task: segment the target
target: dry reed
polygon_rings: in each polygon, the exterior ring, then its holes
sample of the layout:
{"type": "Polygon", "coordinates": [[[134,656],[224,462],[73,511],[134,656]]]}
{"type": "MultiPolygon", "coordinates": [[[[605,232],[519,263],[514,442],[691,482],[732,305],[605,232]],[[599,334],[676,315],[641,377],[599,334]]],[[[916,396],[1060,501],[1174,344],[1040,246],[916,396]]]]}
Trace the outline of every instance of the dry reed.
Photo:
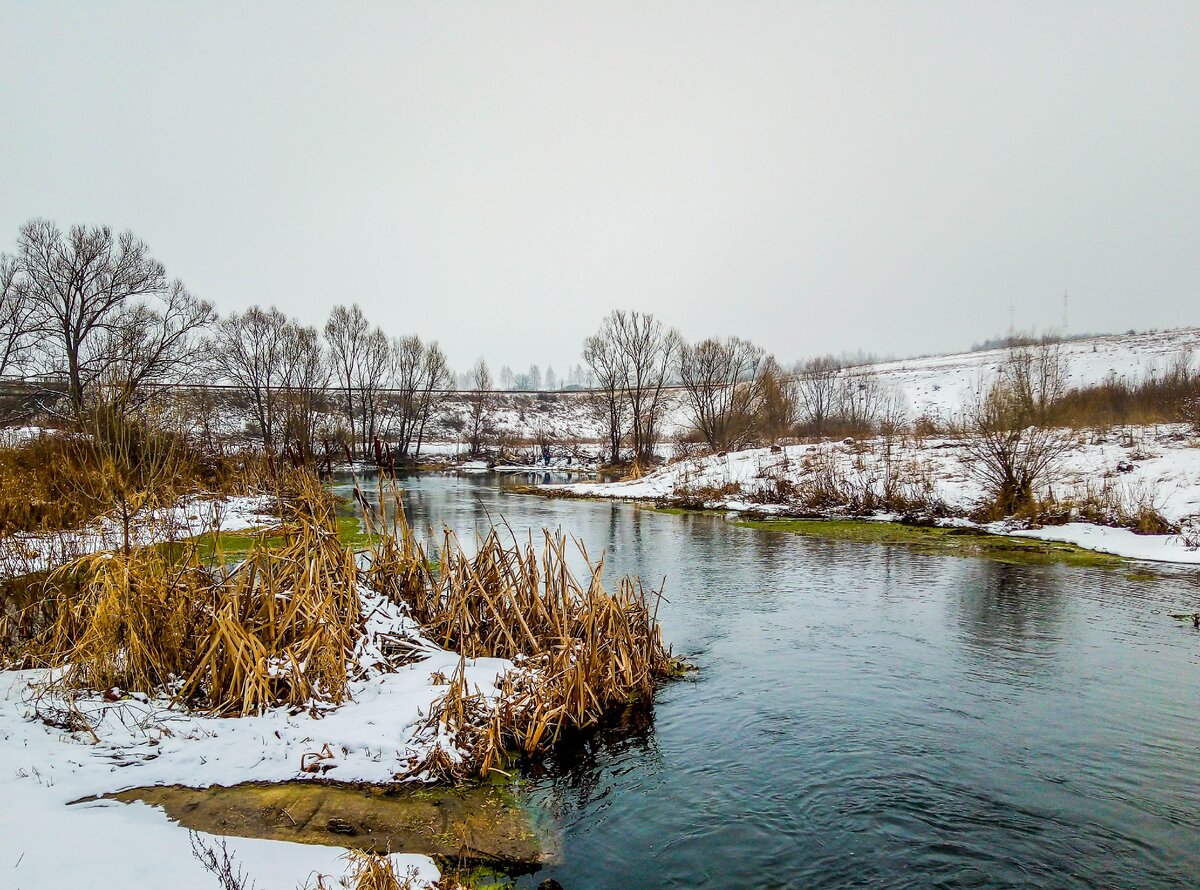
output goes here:
{"type": "Polygon", "coordinates": [[[349,890],[411,890],[415,885],[416,877],[415,872],[411,870],[404,876],[397,874],[393,861],[387,856],[374,854],[358,850],[351,850],[346,855],[349,865],[346,878],[340,883],[349,890]]]}
{"type": "Polygon", "coordinates": [[[553,747],[565,732],[597,726],[614,708],[651,697],[656,685],[678,669],[656,622],[658,592],[650,597],[637,579],[622,578],[612,593],[603,586],[603,560],[593,562],[580,542],[574,545],[588,573],[588,583],[580,584],[569,564],[567,538],[544,530],[540,550],[532,542],[507,544],[493,527],[470,556],[451,531],[445,530],[435,572],[404,518],[397,502],[394,534],[385,537],[367,577],[373,588],[406,607],[432,641],[463,656],[446,693],[433,709],[424,728],[425,739],[449,741],[449,745],[429,745],[429,752],[411,763],[405,775],[444,779],[466,779],[499,769],[512,749],[531,754],[553,747]],[[465,658],[496,657],[513,660],[517,667],[503,675],[498,696],[468,691],[465,675],[465,658]]]}
{"type": "MultiPolygon", "coordinates": [[[[193,705],[218,714],[256,713],[276,704],[301,706],[316,700],[340,703],[346,696],[347,666],[362,632],[355,555],[339,543],[332,502],[313,481],[294,496],[288,521],[271,533],[283,545],[258,541],[241,564],[230,571],[201,567],[194,548],[143,547],[86,557],[55,571],[46,582],[55,600],[53,625],[28,648],[36,663],[65,667],[61,681],[74,688],[173,692],[193,705]]],[[[217,566],[223,565],[218,539],[217,566]]]]}
{"type": "MultiPolygon", "coordinates": [[[[197,709],[220,715],[253,714],[278,704],[299,707],[344,701],[364,627],[360,584],[405,607],[435,643],[461,654],[461,662],[423,728],[427,751],[403,770],[403,776],[460,780],[502,769],[514,751],[530,754],[551,748],[566,732],[597,726],[615,709],[650,697],[658,683],[677,669],[656,622],[657,593],[648,594],[636,579],[622,578],[613,592],[603,587],[603,560],[593,562],[582,544],[574,545],[588,573],[583,585],[569,566],[567,538],[544,531],[540,545],[505,543],[493,528],[470,556],[449,530],[432,563],[408,524],[394,492],[389,534],[373,533],[369,564],[360,570],[354,553],[339,542],[333,500],[311,478],[292,496],[286,523],[255,544],[243,562],[231,569],[205,567],[189,546],[139,547],[83,558],[53,573],[46,585],[54,591],[54,623],[27,649],[35,664],[60,668],[60,682],[73,689],[168,692],[197,709]],[[466,659],[501,657],[515,662],[490,696],[467,687],[466,659]]],[[[386,528],[386,497],[369,524],[386,528]]],[[[216,566],[224,566],[218,538],[216,566]]]]}

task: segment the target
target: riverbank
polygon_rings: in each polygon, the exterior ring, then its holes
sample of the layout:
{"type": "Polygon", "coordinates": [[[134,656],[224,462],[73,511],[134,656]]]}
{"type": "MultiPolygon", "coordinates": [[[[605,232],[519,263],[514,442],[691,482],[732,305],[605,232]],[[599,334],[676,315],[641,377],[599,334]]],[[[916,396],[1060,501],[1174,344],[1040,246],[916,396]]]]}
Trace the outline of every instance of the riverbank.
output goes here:
{"type": "MultiPolygon", "coordinates": [[[[403,520],[356,556],[344,539],[354,516],[338,516],[327,492],[300,489],[277,530],[231,537],[231,548],[248,543],[251,551],[232,570],[200,562],[206,543],[180,557],[173,548],[155,546],[87,559],[80,593],[54,590],[52,644],[30,632],[14,654],[24,666],[53,664],[54,668],[0,672],[0,755],[21,766],[0,788],[12,801],[38,796],[44,809],[71,804],[90,813],[120,800],[157,802],[185,826],[220,835],[302,840],[345,848],[435,854],[455,871],[478,864],[535,869],[549,853],[511,805],[497,809],[492,791],[505,791],[520,757],[545,755],[565,737],[587,732],[633,701],[649,702],[656,687],[679,669],[652,615],[657,595],[625,576],[611,594],[593,581],[580,585],[566,561],[567,539],[547,532],[541,549],[503,544],[494,530],[468,554],[449,535],[431,560],[403,520]],[[466,796],[483,781],[499,783],[455,820],[449,808],[397,790],[398,783],[438,783],[466,796]],[[375,785],[410,803],[414,818],[387,826],[350,799],[375,785]],[[253,826],[258,799],[282,800],[300,784],[338,782],[338,791],[287,799],[269,826],[253,826]],[[209,800],[210,793],[231,803],[236,794],[240,815],[209,800]],[[192,819],[209,803],[209,821],[192,819]]],[[[20,876],[55,874],[55,851],[74,839],[57,832],[50,844],[15,819],[1,835],[28,867],[20,876]]],[[[128,883],[103,860],[89,865],[104,887],[128,883]]],[[[427,857],[396,863],[431,875],[438,871],[427,857]]],[[[399,517],[400,491],[385,511],[399,517]]],[[[284,886],[303,885],[304,875],[292,875],[284,886]]]]}
{"type": "Polygon", "coordinates": [[[822,519],[741,519],[734,520],[736,525],[760,530],[863,543],[903,545],[937,555],[984,557],[1001,562],[1032,565],[1058,563],[1079,567],[1100,568],[1116,568],[1127,564],[1127,560],[1122,557],[1083,548],[1067,543],[1037,541],[1019,537],[1000,535],[970,526],[921,526],[882,521],[822,519]]]}
{"type": "Polygon", "coordinates": [[[551,497],[613,498],[673,507],[715,510],[750,519],[766,517],[889,520],[917,518],[924,525],[946,528],[971,528],[1003,537],[1018,537],[1065,544],[1129,559],[1200,565],[1200,441],[1183,425],[1128,428],[1107,433],[1080,433],[1038,496],[1049,506],[1041,524],[1019,519],[990,522],[984,514],[985,491],[971,471],[971,456],[959,440],[940,438],[897,437],[790,445],[689,458],[667,465],[639,479],[620,482],[571,483],[530,487],[522,490],[551,497]]]}

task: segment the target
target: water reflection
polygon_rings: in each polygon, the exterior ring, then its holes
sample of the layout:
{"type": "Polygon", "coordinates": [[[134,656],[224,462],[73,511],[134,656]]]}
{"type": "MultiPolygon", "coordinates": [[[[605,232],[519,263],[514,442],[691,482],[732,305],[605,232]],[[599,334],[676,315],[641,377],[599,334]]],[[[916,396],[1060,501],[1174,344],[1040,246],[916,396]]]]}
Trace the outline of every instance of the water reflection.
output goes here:
{"type": "Polygon", "coordinates": [[[1034,670],[1051,668],[1062,637],[1067,597],[1078,594],[1079,586],[1090,572],[1049,566],[1034,574],[1024,567],[986,560],[957,560],[961,568],[957,573],[962,590],[954,601],[963,633],[963,652],[980,661],[990,673],[1023,678],[1034,670]]]}

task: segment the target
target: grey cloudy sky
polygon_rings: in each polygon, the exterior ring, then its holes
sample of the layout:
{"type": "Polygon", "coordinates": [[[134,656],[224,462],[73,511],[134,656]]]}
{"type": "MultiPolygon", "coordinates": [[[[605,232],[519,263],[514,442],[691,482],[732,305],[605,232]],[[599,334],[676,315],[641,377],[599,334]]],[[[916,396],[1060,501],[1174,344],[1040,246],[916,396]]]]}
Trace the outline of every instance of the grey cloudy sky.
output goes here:
{"type": "Polygon", "coordinates": [[[131,228],[194,290],[227,311],[271,302],[310,323],[320,323],[333,303],[357,301],[391,333],[416,332],[439,340],[460,369],[482,354],[494,365],[574,364],[581,340],[612,307],[651,310],[692,338],[725,333],[750,337],[786,360],[819,352],[861,349],[900,355],[960,348],[1008,329],[1010,304],[1018,327],[1057,326],[1063,292],[1070,291],[1072,330],[1114,330],[1200,323],[1200,3],[863,3],[545,2],[314,4],[0,2],[0,249],[11,249],[19,224],[34,216],[131,228]]]}

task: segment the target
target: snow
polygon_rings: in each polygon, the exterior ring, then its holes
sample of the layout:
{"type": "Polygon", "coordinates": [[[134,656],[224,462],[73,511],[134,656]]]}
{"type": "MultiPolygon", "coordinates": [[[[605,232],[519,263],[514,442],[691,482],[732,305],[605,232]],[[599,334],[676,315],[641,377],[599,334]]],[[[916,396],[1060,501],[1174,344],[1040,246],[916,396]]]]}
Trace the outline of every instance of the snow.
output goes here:
{"type": "Polygon", "coordinates": [[[1182,537],[1177,535],[1139,535],[1128,529],[1108,527],[1085,523],[1068,523],[1063,525],[1040,529],[1014,530],[1006,533],[1016,536],[1068,543],[1092,550],[1138,560],[1169,563],[1200,564],[1200,549],[1187,547],[1182,537]]]}
{"type": "MultiPolygon", "coordinates": [[[[295,714],[279,708],[256,717],[214,718],[170,708],[168,701],[130,697],[112,703],[94,695],[76,702],[101,739],[46,726],[33,715],[35,686],[48,678],[45,671],[0,672],[0,798],[0,873],[4,887],[39,888],[78,886],[111,888],[172,886],[175,890],[212,890],[216,881],[192,857],[188,833],[151,806],[105,801],[67,806],[80,798],[154,784],[207,785],[302,779],[301,757],[328,747],[334,755],[327,777],[341,781],[389,782],[408,758],[428,747],[415,730],[447,687],[433,684],[432,674],[453,675],[460,657],[420,638],[416,626],[397,607],[363,589],[368,634],[357,656],[367,672],[350,685],[351,700],[339,707],[295,714]],[[425,659],[389,672],[373,641],[384,634],[406,633],[423,647],[425,659]]],[[[294,888],[315,873],[344,874],[343,849],[229,837],[228,848],[260,888],[294,888]]],[[[494,694],[498,678],[513,665],[503,659],[478,659],[465,664],[468,685],[494,694]]],[[[397,856],[401,870],[414,865],[426,881],[438,878],[436,866],[426,856],[397,856]]]]}
{"type": "Polygon", "coordinates": [[[19,427],[0,427],[0,447],[9,448],[14,448],[46,436],[59,435],[60,431],[55,429],[36,426],[23,426],[19,427]]]}
{"type": "MultiPolygon", "coordinates": [[[[278,524],[279,519],[272,513],[269,498],[250,496],[224,497],[213,495],[195,495],[181,500],[175,507],[151,511],[136,518],[132,536],[134,544],[144,544],[162,540],[176,540],[198,536],[218,527],[223,531],[236,531],[278,524]]],[[[56,534],[16,534],[0,539],[0,578],[49,569],[86,554],[119,548],[123,541],[122,526],[114,516],[106,516],[88,528],[56,534]]]]}

